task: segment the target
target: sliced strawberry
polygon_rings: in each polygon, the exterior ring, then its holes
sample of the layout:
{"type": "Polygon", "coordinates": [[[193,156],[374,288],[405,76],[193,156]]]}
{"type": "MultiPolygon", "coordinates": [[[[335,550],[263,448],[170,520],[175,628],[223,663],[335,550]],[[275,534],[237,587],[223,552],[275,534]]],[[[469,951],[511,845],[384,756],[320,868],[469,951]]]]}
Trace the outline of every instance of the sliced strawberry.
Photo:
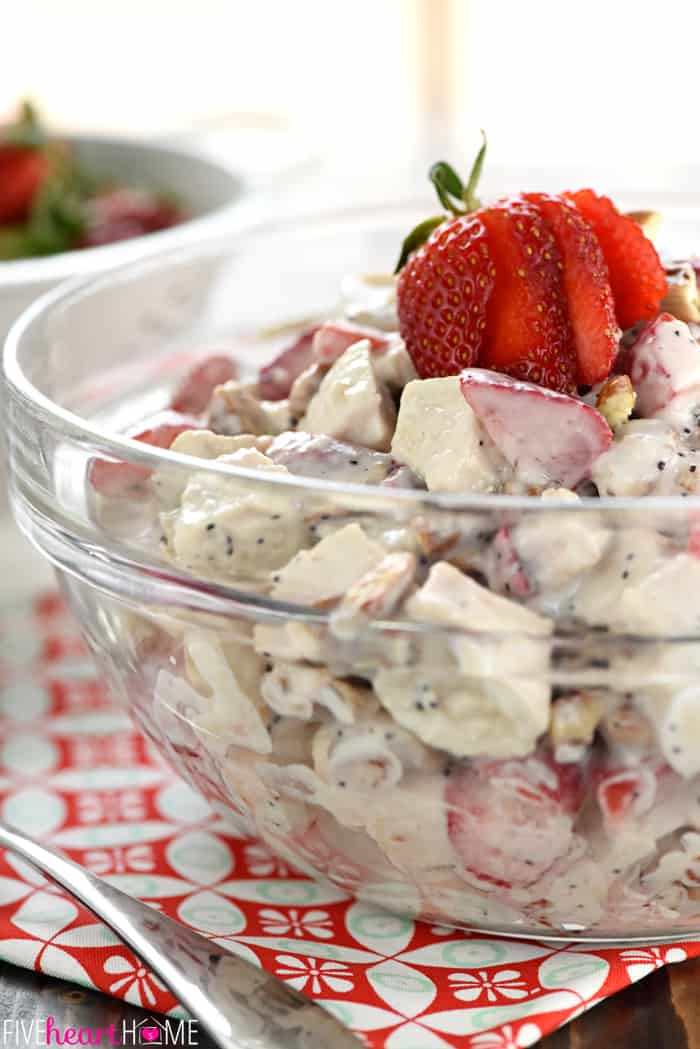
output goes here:
{"type": "Polygon", "coordinates": [[[313,340],[319,326],[314,326],[305,331],[290,345],[283,350],[269,363],[260,370],[258,380],[261,399],[268,400],[280,400],[287,397],[296,378],[314,362],[313,347],[313,340]]]}
{"type": "Polygon", "coordinates": [[[510,527],[503,527],[496,534],[487,553],[487,574],[489,588],[499,593],[521,598],[525,598],[532,595],[533,587],[522,565],[512,540],[510,527]]]}
{"type": "Polygon", "coordinates": [[[50,164],[46,153],[39,148],[8,143],[0,143],[0,224],[20,222],[27,218],[36,195],[44,183],[50,171],[50,164]]]}
{"type": "Polygon", "coordinates": [[[489,251],[485,226],[477,215],[459,217],[442,223],[411,257],[401,271],[397,287],[397,301],[400,332],[420,378],[452,375],[476,363],[484,338],[488,303],[494,287],[495,271],[489,251]]]}
{"type": "Polygon", "coordinates": [[[462,873],[467,879],[507,887],[525,886],[533,883],[569,851],[573,840],[573,823],[585,796],[585,766],[556,763],[548,751],[542,749],[530,757],[505,760],[476,760],[455,772],[447,780],[445,798],[448,809],[448,832],[453,845],[463,864],[462,873]]]}
{"type": "Polygon", "coordinates": [[[620,213],[609,198],[598,195],[588,188],[563,195],[573,202],[592,228],[599,242],[608,267],[618,323],[624,330],[641,319],[649,319],[658,312],[661,300],[667,290],[666,275],[656,250],[639,225],[631,218],[620,213]]]}
{"type": "Polygon", "coordinates": [[[571,488],[589,476],[592,463],[611,445],[612,433],[602,414],[582,401],[540,386],[515,380],[505,375],[481,369],[466,369],[460,377],[462,393],[496,445],[514,469],[517,478],[525,484],[537,487],[552,483],[571,488]]]}
{"type": "Polygon", "coordinates": [[[598,767],[593,774],[597,803],[607,827],[617,827],[629,820],[636,819],[649,811],[656,800],[658,780],[667,767],[661,764],[625,768],[621,767],[616,768],[607,763],[598,767]]]}
{"type": "Polygon", "coordinates": [[[637,396],[636,407],[642,416],[651,416],[666,407],[676,395],[700,385],[700,347],[684,322],[678,320],[668,313],[662,313],[642,328],[632,343],[623,349],[616,364],[616,370],[629,375],[637,396]]]}
{"type": "Polygon", "coordinates": [[[573,337],[567,311],[561,272],[561,255],[549,227],[535,206],[520,198],[512,198],[479,212],[488,233],[488,246],[495,268],[495,286],[488,305],[484,343],[479,355],[479,364],[564,393],[575,389],[577,367],[573,337]]]}
{"type": "Polygon", "coordinates": [[[193,365],[174,392],[171,401],[171,407],[174,411],[195,415],[202,413],[207,408],[214,388],[237,377],[237,366],[231,357],[217,354],[209,356],[193,365]]]}
{"type": "Polygon", "coordinates": [[[536,206],[550,227],[561,256],[563,285],[575,343],[578,366],[576,380],[579,384],[592,385],[604,379],[610,373],[618,348],[620,334],[615,315],[615,306],[607,266],[599,242],[591,227],[573,204],[561,197],[540,193],[525,194],[524,198],[536,206]]]}
{"type": "MultiPolygon", "coordinates": [[[[114,498],[142,498],[147,490],[146,484],[151,477],[151,470],[147,467],[121,461],[95,458],[91,460],[88,469],[88,478],[92,488],[104,496],[114,498]]],[[[169,448],[179,434],[188,430],[201,428],[196,419],[174,412],[163,412],[149,420],[147,428],[128,435],[134,440],[161,448],[169,448]]]]}
{"type": "Polygon", "coordinates": [[[183,221],[187,216],[176,203],[149,190],[141,189],[121,188],[106,192],[93,199],[89,224],[80,241],[81,247],[93,247],[128,239],[171,227],[183,221]]]}
{"type": "Polygon", "coordinates": [[[363,327],[346,321],[337,321],[323,324],[316,332],[313,339],[313,353],[314,359],[323,364],[331,364],[341,356],[348,348],[359,340],[366,339],[370,341],[371,349],[377,351],[385,350],[388,346],[390,341],[385,332],[367,326],[363,327]]]}

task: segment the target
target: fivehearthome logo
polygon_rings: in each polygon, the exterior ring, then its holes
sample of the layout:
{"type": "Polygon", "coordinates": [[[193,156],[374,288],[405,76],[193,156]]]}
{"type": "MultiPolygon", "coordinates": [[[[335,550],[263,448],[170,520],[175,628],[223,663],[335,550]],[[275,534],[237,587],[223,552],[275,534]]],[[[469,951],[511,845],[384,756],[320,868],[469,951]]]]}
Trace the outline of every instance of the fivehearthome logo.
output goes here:
{"type": "Polygon", "coordinates": [[[195,1047],[199,1045],[199,1034],[197,1021],[168,1018],[149,1017],[141,1021],[127,1020],[102,1027],[82,1027],[62,1026],[52,1015],[44,1019],[21,1020],[7,1019],[2,1021],[2,1049],[40,1049],[61,1046],[139,1047],[195,1047]]]}

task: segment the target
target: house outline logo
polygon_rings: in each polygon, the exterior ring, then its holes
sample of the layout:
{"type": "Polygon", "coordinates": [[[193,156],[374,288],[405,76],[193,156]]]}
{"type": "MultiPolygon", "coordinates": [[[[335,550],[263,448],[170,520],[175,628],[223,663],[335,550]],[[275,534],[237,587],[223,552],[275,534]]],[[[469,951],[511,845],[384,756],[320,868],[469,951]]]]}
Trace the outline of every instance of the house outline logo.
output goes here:
{"type": "Polygon", "coordinates": [[[158,1047],[162,1047],[166,1045],[167,1029],[162,1022],[153,1017],[150,1017],[136,1023],[134,1030],[134,1036],[139,1035],[139,1041],[135,1041],[131,1044],[158,1047]]]}
{"type": "Polygon", "coordinates": [[[122,1046],[153,1047],[157,1049],[165,1049],[165,1047],[191,1047],[199,1045],[198,1020],[167,1017],[160,1019],[150,1016],[138,1021],[122,1021],[122,1046]]]}

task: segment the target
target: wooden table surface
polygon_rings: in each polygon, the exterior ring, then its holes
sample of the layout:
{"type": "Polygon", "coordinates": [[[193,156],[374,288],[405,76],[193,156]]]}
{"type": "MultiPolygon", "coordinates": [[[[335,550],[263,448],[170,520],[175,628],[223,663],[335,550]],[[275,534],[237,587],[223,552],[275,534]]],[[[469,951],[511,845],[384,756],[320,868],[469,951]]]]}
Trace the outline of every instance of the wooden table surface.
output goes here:
{"type": "MultiPolygon", "coordinates": [[[[700,958],[660,970],[598,1006],[539,1043],[541,1049],[700,1049],[700,958]]],[[[150,1016],[143,1011],[92,991],[88,991],[67,983],[0,963],[0,1046],[4,1049],[34,1049],[38,1043],[15,1038],[15,1024],[3,1027],[5,1020],[24,1020],[26,1031],[32,1018],[43,1023],[50,1014],[56,1018],[56,1027],[99,1028],[114,1023],[119,1031],[123,1020],[137,1025],[150,1016]]],[[[198,1049],[216,1049],[209,1038],[201,1032],[192,1039],[198,1049]]],[[[146,1045],[150,1044],[136,1039],[131,1045],[146,1045]]]]}

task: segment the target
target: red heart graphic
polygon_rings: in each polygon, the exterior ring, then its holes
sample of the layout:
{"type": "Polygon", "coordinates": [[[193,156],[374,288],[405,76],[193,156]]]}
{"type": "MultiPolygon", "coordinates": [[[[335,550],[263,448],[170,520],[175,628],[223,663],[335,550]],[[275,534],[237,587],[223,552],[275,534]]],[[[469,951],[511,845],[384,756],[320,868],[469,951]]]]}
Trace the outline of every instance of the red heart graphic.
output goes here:
{"type": "Polygon", "coordinates": [[[159,1038],[160,1032],[157,1027],[147,1027],[142,1029],[142,1035],[145,1040],[149,1042],[154,1042],[159,1038]]]}

